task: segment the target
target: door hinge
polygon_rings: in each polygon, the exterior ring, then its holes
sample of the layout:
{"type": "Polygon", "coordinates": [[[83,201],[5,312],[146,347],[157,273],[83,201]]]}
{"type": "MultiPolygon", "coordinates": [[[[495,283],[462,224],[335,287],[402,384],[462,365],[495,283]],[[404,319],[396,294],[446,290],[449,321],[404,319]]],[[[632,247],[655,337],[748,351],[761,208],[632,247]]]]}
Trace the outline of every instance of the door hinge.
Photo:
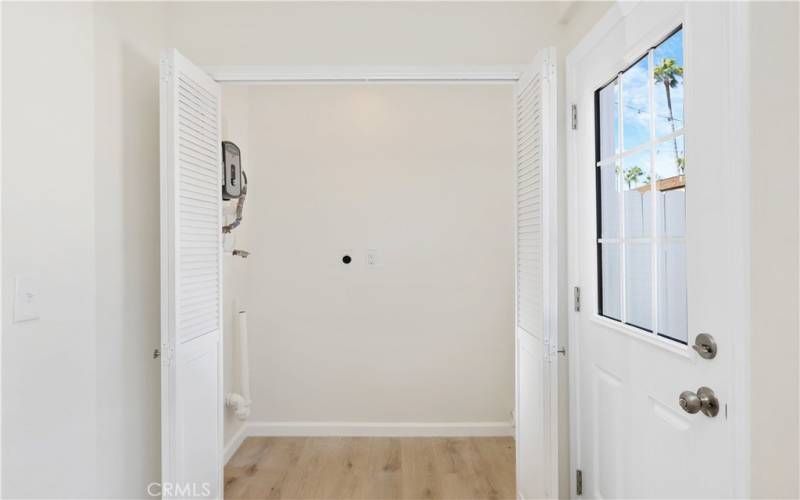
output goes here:
{"type": "Polygon", "coordinates": [[[583,488],[582,481],[582,472],[579,468],[577,471],[576,469],[576,495],[580,496],[581,495],[582,495],[583,488]]]}
{"type": "Polygon", "coordinates": [[[574,311],[579,312],[580,312],[581,308],[581,298],[580,287],[574,287],[574,311]]]}
{"type": "Polygon", "coordinates": [[[174,348],[169,346],[166,344],[162,344],[160,349],[156,349],[153,354],[153,359],[160,359],[162,366],[170,366],[171,362],[174,357],[174,348]]]}
{"type": "Polygon", "coordinates": [[[547,362],[552,362],[552,360],[556,358],[559,353],[566,355],[566,349],[558,349],[557,343],[556,341],[550,342],[548,338],[545,341],[545,358],[547,362]]]}
{"type": "Polygon", "coordinates": [[[577,111],[577,107],[574,103],[571,106],[571,129],[576,131],[578,124],[577,111]]]}

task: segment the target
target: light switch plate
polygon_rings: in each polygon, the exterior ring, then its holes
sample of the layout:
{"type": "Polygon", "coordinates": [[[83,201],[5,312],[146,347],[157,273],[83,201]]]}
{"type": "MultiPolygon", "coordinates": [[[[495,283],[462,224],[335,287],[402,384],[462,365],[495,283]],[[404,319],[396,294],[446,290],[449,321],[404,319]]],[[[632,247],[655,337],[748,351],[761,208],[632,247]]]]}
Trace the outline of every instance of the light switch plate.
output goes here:
{"type": "Polygon", "coordinates": [[[14,304],[14,314],[13,319],[14,323],[26,321],[35,320],[40,318],[38,307],[39,293],[39,286],[37,277],[29,275],[16,276],[16,286],[14,304]]]}

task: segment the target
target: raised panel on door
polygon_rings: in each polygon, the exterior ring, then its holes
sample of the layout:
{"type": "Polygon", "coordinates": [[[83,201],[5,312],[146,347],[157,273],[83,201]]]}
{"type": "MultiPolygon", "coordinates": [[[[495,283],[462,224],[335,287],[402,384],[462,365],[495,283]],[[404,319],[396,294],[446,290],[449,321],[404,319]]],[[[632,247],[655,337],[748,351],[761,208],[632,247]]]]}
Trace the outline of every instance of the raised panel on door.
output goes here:
{"type": "Polygon", "coordinates": [[[658,450],[658,453],[648,453],[643,458],[640,469],[639,489],[662,492],[665,497],[676,498],[696,497],[698,489],[688,493],[683,483],[674,479],[673,474],[682,478],[695,476],[695,472],[691,470],[692,462],[681,458],[685,452],[694,455],[699,452],[695,439],[691,417],[675,407],[672,401],[665,402],[647,394],[644,404],[644,423],[642,448],[650,450],[658,450]]]}
{"type": "Polygon", "coordinates": [[[218,452],[217,439],[213,439],[215,429],[217,429],[219,408],[217,402],[219,391],[219,382],[216,376],[220,345],[216,335],[206,335],[177,350],[174,361],[176,366],[176,385],[175,398],[176,428],[178,435],[176,455],[180,456],[178,476],[182,482],[199,486],[209,482],[210,491],[218,491],[215,480],[208,480],[219,476],[219,464],[214,458],[218,452]]]}
{"type": "Polygon", "coordinates": [[[590,485],[594,495],[599,498],[621,498],[625,496],[626,457],[628,441],[625,437],[628,425],[628,420],[625,410],[626,387],[622,379],[610,371],[596,364],[591,368],[591,390],[587,397],[591,398],[590,434],[591,446],[591,467],[587,468],[586,485],[590,485]]]}
{"type": "Polygon", "coordinates": [[[629,354],[623,338],[587,335],[582,346],[581,360],[587,368],[580,372],[580,382],[574,385],[581,388],[581,402],[580,411],[583,416],[581,434],[584,440],[583,484],[584,496],[602,498],[623,498],[628,496],[626,480],[630,471],[629,451],[631,444],[630,433],[631,417],[627,402],[632,389],[629,374],[629,354]]]}
{"type": "Polygon", "coordinates": [[[517,439],[519,451],[518,456],[518,497],[530,499],[546,498],[545,484],[547,476],[546,471],[547,463],[544,451],[547,445],[545,437],[546,428],[543,418],[543,410],[545,403],[544,385],[538,382],[545,372],[544,345],[521,331],[518,335],[518,362],[519,380],[531,382],[524,385],[525,390],[520,391],[518,405],[518,432],[517,439]]]}

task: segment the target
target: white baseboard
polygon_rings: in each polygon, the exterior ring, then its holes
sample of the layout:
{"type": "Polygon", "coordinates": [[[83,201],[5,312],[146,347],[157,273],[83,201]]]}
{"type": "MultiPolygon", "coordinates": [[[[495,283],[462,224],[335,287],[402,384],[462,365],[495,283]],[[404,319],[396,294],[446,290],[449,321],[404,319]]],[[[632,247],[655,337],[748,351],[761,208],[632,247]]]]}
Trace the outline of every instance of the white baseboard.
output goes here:
{"type": "Polygon", "coordinates": [[[410,422],[245,422],[225,446],[224,457],[226,464],[246,438],[252,436],[264,437],[279,436],[358,436],[381,437],[470,437],[493,436],[514,436],[514,430],[512,422],[434,422],[430,423],[410,422]]]}
{"type": "Polygon", "coordinates": [[[248,436],[356,436],[401,437],[478,436],[513,436],[513,427],[510,422],[434,422],[430,423],[410,422],[251,422],[247,424],[248,430],[248,436]]]}
{"type": "Polygon", "coordinates": [[[224,446],[224,463],[227,464],[228,462],[241,445],[248,435],[248,423],[244,422],[224,446]]]}

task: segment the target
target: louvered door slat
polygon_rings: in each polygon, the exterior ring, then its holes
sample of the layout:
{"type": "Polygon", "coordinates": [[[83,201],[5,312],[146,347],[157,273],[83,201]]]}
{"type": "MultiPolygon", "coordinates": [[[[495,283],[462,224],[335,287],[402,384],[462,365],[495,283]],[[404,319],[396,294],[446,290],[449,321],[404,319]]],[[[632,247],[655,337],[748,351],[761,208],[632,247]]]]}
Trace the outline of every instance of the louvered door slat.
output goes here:
{"type": "Polygon", "coordinates": [[[557,442],[553,415],[556,408],[552,383],[556,380],[556,363],[552,363],[554,331],[549,321],[552,302],[557,292],[552,288],[554,267],[551,260],[554,211],[550,204],[554,190],[552,184],[555,112],[552,80],[554,73],[552,64],[554,52],[550,49],[541,52],[536,61],[523,72],[515,88],[515,214],[516,334],[517,426],[516,430],[517,470],[517,495],[521,498],[558,498],[556,461],[552,454],[557,442]]]}
{"type": "Polygon", "coordinates": [[[162,197],[162,484],[207,484],[210,488],[209,497],[221,498],[222,436],[221,321],[222,267],[221,214],[220,87],[211,78],[173,49],[162,55],[161,77],[162,197]]]}
{"type": "Polygon", "coordinates": [[[536,74],[521,89],[517,96],[517,259],[517,326],[529,334],[537,338],[542,338],[542,322],[538,320],[541,312],[541,275],[540,271],[542,255],[541,251],[542,239],[541,209],[542,199],[540,176],[541,176],[541,115],[541,75],[536,74]]]}

